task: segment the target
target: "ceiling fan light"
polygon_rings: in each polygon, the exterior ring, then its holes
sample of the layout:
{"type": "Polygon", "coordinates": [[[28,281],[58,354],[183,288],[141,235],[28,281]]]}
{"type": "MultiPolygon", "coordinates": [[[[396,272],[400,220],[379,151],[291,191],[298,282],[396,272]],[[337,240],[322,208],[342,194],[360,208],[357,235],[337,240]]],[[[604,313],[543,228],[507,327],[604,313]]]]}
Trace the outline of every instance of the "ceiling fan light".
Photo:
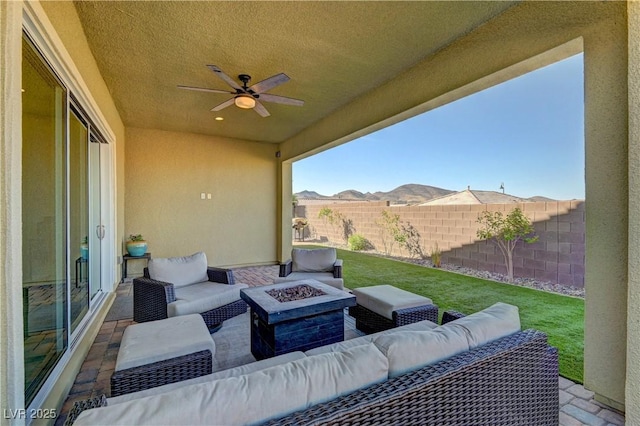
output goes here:
{"type": "Polygon", "coordinates": [[[236,106],[240,108],[247,109],[251,109],[255,107],[256,103],[255,99],[252,97],[248,95],[238,95],[240,96],[236,96],[234,101],[236,106]]]}

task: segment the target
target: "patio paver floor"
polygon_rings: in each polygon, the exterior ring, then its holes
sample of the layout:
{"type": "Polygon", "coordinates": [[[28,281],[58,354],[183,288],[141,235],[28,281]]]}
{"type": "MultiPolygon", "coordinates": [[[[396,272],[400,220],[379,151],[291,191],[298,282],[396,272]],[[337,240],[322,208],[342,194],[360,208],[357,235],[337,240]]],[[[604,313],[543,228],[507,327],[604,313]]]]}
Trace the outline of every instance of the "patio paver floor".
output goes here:
{"type": "MultiPolygon", "coordinates": [[[[124,330],[129,325],[133,323],[132,319],[104,322],[87,356],[64,404],[55,425],[62,426],[66,418],[67,413],[75,401],[110,393],[110,386],[109,381],[114,369],[118,351],[124,330]]],[[[564,426],[578,426],[582,425],[599,426],[624,425],[625,419],[622,414],[598,402],[593,399],[593,392],[586,390],[583,386],[559,376],[560,402],[559,425],[564,426]]],[[[234,269],[234,275],[237,282],[242,282],[252,286],[258,286],[272,284],[274,279],[278,276],[278,266],[258,266],[234,269]]],[[[132,291],[131,280],[119,285],[117,296],[123,296],[130,295],[132,291]]]]}

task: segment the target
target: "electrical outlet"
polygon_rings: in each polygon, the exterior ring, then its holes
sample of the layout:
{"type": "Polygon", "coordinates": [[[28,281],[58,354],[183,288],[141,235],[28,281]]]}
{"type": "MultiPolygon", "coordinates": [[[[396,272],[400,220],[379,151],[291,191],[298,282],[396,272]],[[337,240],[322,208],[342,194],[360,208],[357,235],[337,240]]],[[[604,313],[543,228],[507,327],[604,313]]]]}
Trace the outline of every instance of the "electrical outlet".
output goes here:
{"type": "Polygon", "coordinates": [[[200,194],[200,196],[201,200],[205,200],[206,199],[206,195],[204,192],[200,194]]]}

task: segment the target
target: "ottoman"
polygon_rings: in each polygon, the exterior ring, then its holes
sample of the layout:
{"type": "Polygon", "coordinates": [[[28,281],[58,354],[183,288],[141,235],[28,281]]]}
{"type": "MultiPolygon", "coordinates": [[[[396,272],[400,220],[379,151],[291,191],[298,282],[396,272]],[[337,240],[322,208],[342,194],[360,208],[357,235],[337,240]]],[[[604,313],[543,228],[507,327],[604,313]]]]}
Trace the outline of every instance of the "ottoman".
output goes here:
{"type": "Polygon", "coordinates": [[[116,396],[193,378],[212,373],[213,357],[215,353],[215,344],[201,315],[193,314],[131,325],[125,329],[118,354],[115,369],[111,379],[111,397],[116,396]]]}
{"type": "Polygon", "coordinates": [[[356,319],[356,328],[368,334],[420,321],[427,320],[437,323],[438,315],[438,307],[434,305],[431,299],[388,285],[357,288],[352,291],[356,298],[357,305],[349,309],[349,314],[356,319]]]}

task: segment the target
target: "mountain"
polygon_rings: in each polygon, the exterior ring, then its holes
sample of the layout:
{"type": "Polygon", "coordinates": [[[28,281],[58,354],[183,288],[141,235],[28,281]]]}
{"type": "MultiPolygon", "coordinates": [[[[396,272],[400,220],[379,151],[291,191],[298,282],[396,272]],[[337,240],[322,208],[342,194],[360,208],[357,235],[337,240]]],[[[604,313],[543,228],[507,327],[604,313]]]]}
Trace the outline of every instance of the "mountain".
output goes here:
{"type": "Polygon", "coordinates": [[[298,199],[333,199],[348,200],[371,201],[390,201],[394,203],[419,203],[454,192],[449,190],[426,185],[416,184],[405,184],[387,192],[378,191],[374,193],[369,192],[365,193],[352,189],[343,191],[328,197],[313,191],[306,190],[295,194],[298,199]]]}
{"type": "Polygon", "coordinates": [[[318,193],[314,191],[305,190],[298,193],[293,194],[296,195],[298,199],[318,199],[331,198],[318,193]]]}
{"type": "Polygon", "coordinates": [[[388,192],[376,192],[372,195],[379,197],[377,198],[381,200],[386,200],[398,203],[412,203],[410,204],[426,202],[431,199],[443,196],[455,192],[450,190],[426,185],[416,184],[404,184],[388,192]]]}
{"type": "Polygon", "coordinates": [[[332,198],[336,198],[350,200],[369,200],[372,199],[367,197],[367,196],[368,195],[363,193],[356,190],[345,190],[334,195],[332,198]]]}

